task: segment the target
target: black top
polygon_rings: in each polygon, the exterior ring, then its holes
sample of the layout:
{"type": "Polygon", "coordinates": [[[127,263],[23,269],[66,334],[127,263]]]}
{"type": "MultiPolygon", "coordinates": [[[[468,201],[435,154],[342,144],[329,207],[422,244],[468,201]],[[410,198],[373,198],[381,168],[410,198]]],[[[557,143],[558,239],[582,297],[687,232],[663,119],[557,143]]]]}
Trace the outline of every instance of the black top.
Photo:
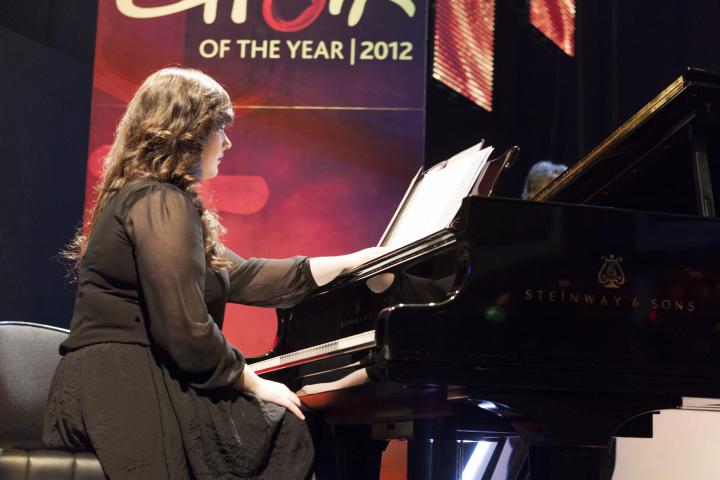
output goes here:
{"type": "Polygon", "coordinates": [[[317,287],[310,272],[308,259],[304,257],[275,260],[249,258],[245,260],[227,249],[225,255],[234,265],[217,273],[206,268],[200,213],[186,193],[171,184],[140,180],[124,186],[107,204],[89,238],[80,273],[70,336],[60,347],[61,354],[94,344],[113,342],[159,347],[191,381],[193,387],[207,389],[229,386],[237,380],[244,367],[244,356],[226,341],[221,329],[226,301],[252,305],[282,307],[293,305],[317,287]]]}

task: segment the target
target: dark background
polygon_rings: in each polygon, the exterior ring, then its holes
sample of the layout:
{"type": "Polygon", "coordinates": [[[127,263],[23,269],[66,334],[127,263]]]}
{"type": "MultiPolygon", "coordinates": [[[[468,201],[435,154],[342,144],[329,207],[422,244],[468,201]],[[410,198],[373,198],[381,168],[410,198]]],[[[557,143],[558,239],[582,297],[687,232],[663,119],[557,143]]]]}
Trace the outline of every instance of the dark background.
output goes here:
{"type": "Polygon", "coordinates": [[[430,89],[428,127],[430,138],[427,164],[437,162],[483,138],[499,152],[515,144],[522,149],[513,172],[499,194],[519,195],[527,171],[533,163],[544,159],[571,166],[680,75],[688,65],[720,71],[720,51],[716,48],[720,18],[720,3],[699,0],[577,0],[575,57],[569,57],[529,23],[529,2],[524,0],[496,0],[495,58],[493,111],[488,113],[433,81],[430,89]]]}
{"type": "Polygon", "coordinates": [[[81,220],[83,202],[91,101],[92,71],[97,3],[85,0],[34,0],[30,2],[0,0],[0,151],[2,162],[0,266],[0,320],[25,321],[67,326],[71,316],[74,293],[73,285],[66,281],[66,268],[53,258],[72,235],[81,220]]]}
{"type": "MultiPolygon", "coordinates": [[[[427,127],[432,140],[425,163],[432,164],[484,138],[500,150],[517,144],[522,150],[502,193],[518,195],[530,164],[543,159],[571,165],[683,72],[686,66],[697,66],[720,71],[720,54],[716,46],[720,4],[699,0],[577,0],[576,57],[569,57],[529,24],[527,1],[497,0],[495,44],[494,111],[486,112],[440,86],[430,86],[427,127]]],[[[92,1],[38,0],[27,2],[0,0],[0,152],[2,156],[2,239],[0,243],[0,320],[27,321],[67,326],[71,317],[74,286],[67,281],[65,267],[54,258],[81,222],[89,123],[97,3],[92,1]]]]}

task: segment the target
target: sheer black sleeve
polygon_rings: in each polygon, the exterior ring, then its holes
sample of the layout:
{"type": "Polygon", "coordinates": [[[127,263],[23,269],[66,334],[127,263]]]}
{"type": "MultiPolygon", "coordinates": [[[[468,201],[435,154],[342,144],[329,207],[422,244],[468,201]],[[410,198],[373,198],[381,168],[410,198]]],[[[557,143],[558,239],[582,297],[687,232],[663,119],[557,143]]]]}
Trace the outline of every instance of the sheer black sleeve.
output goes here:
{"type": "Polygon", "coordinates": [[[199,214],[186,194],[171,185],[159,184],[136,195],[125,217],[125,225],[134,250],[141,292],[147,307],[147,322],[152,342],[165,352],[196,388],[207,389],[231,386],[238,378],[244,367],[244,359],[241,353],[228,344],[222,333],[208,313],[204,302],[205,266],[202,230],[199,214]]]}
{"type": "Polygon", "coordinates": [[[310,270],[309,258],[300,256],[283,259],[264,259],[254,258],[244,259],[226,248],[225,256],[234,264],[228,269],[230,284],[228,301],[241,304],[283,308],[294,305],[303,299],[317,287],[310,270]]]}

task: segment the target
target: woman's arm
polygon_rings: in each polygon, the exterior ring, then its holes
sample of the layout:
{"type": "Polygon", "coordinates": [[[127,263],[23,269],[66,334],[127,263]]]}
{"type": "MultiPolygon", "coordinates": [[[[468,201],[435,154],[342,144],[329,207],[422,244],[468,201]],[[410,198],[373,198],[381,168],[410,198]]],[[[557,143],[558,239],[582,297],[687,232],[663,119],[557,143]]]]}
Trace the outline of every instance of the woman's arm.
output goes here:
{"type": "Polygon", "coordinates": [[[362,368],[354,371],[344,377],[332,382],[328,382],[306,385],[301,388],[297,393],[297,395],[306,395],[343,389],[364,384],[370,381],[366,368],[362,368]]]}
{"type": "Polygon", "coordinates": [[[314,279],[319,287],[328,283],[345,271],[350,270],[361,265],[390,251],[390,249],[383,247],[372,247],[349,254],[345,255],[328,257],[316,257],[310,258],[310,270],[314,279]]]}
{"type": "Polygon", "coordinates": [[[140,289],[147,313],[145,320],[153,346],[165,352],[191,385],[202,390],[232,386],[243,371],[244,361],[242,354],[228,343],[220,330],[208,313],[204,300],[205,276],[206,268],[200,219],[189,197],[177,188],[164,184],[159,184],[140,192],[128,202],[128,210],[123,219],[135,257],[140,289]]]}
{"type": "Polygon", "coordinates": [[[240,391],[245,391],[253,394],[262,400],[280,405],[291,411],[300,419],[304,420],[305,418],[300,409],[301,404],[296,394],[291,391],[283,384],[264,379],[260,377],[254,372],[250,366],[246,366],[242,374],[235,383],[234,388],[240,391]]]}
{"type": "Polygon", "coordinates": [[[343,272],[358,266],[389,251],[384,248],[369,248],[348,255],[310,258],[298,256],[285,259],[268,259],[254,258],[244,259],[227,248],[225,255],[234,265],[228,269],[230,284],[228,301],[241,304],[271,307],[289,307],[298,303],[319,286],[326,284],[343,272]]]}

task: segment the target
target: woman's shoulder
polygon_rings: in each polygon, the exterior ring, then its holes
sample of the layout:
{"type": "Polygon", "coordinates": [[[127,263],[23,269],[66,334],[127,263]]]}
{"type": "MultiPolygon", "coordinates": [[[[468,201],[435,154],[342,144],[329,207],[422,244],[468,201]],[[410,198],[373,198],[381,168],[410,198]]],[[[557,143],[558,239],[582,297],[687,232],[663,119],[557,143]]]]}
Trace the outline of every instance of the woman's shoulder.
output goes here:
{"type": "Polygon", "coordinates": [[[121,219],[125,218],[130,210],[141,200],[148,205],[153,203],[183,205],[188,208],[194,208],[191,195],[179,187],[173,184],[152,179],[142,179],[129,182],[125,185],[117,192],[114,211],[121,219]]]}
{"type": "Polygon", "coordinates": [[[185,195],[189,195],[185,191],[178,186],[171,183],[161,181],[156,179],[148,178],[143,178],[129,181],[121,187],[118,193],[126,193],[124,194],[142,192],[149,193],[153,191],[172,191],[181,193],[185,195]]]}

